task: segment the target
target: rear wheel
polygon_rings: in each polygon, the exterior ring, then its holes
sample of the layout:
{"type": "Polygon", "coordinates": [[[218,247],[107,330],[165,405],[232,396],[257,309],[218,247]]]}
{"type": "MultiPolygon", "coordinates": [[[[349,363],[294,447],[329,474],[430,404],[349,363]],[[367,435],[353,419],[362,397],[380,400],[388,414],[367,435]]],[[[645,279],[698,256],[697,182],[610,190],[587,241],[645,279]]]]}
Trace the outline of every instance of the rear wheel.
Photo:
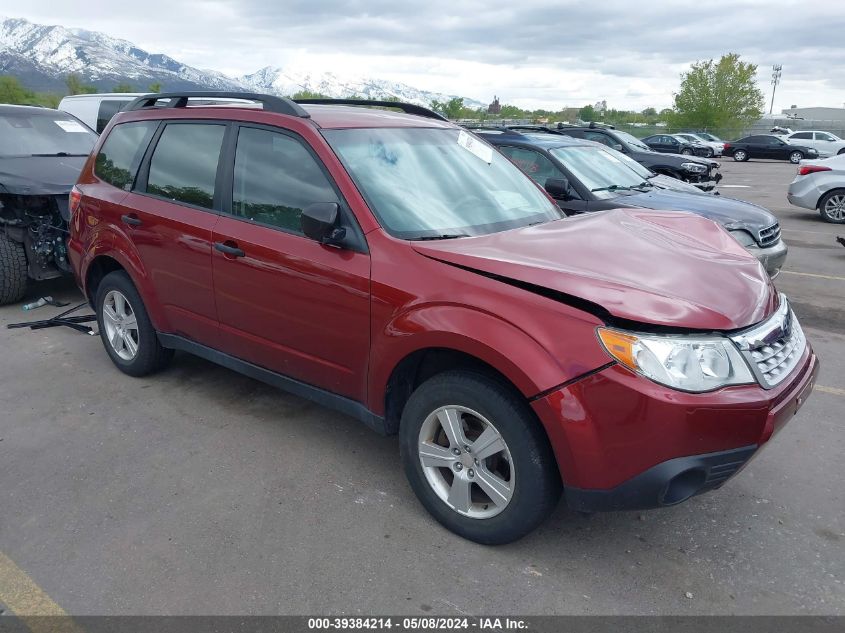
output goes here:
{"type": "Polygon", "coordinates": [[[747,161],[749,157],[748,153],[745,150],[739,149],[733,153],[733,159],[737,162],[742,162],[747,161]]]}
{"type": "Polygon", "coordinates": [[[484,544],[500,544],[517,540],[537,527],[554,508],[560,496],[561,485],[555,459],[545,434],[524,399],[510,387],[484,375],[467,371],[448,371],[427,380],[411,396],[402,415],[400,431],[402,461],[411,486],[426,509],[444,526],[463,537],[484,544]]]}
{"type": "Polygon", "coordinates": [[[682,149],[681,154],[684,155],[690,156],[694,154],[694,151],[690,149],[682,149]]]}
{"type": "Polygon", "coordinates": [[[4,235],[0,235],[0,306],[20,301],[25,295],[27,288],[28,280],[27,261],[23,245],[9,239],[4,235]]]}
{"type": "Polygon", "coordinates": [[[714,157],[715,152],[712,148],[708,147],[705,151],[705,157],[710,158],[714,157]]]}
{"type": "Polygon", "coordinates": [[[820,214],[825,221],[832,223],[845,224],[845,190],[834,190],[826,194],[821,199],[819,203],[819,208],[820,214]]]}
{"type": "Polygon", "coordinates": [[[797,164],[804,158],[804,154],[800,151],[793,151],[789,157],[790,163],[797,164]]]}
{"type": "Polygon", "coordinates": [[[97,288],[96,309],[100,334],[107,352],[114,364],[126,374],[137,377],[146,375],[162,369],[172,359],[173,351],[163,348],[159,342],[140,295],[128,275],[122,271],[115,271],[105,276],[97,288]]]}

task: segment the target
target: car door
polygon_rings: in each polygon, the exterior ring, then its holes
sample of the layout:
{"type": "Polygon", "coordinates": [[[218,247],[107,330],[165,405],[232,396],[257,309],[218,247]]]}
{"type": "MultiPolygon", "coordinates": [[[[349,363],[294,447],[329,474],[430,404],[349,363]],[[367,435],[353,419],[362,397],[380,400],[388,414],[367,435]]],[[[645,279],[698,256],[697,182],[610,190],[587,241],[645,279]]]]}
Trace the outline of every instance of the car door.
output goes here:
{"type": "MultiPolygon", "coordinates": [[[[837,154],[839,150],[838,139],[825,132],[814,132],[814,145],[812,145],[819,153],[819,155],[825,157],[837,154]]],[[[800,145],[802,143],[796,143],[800,145]]]]}
{"type": "Polygon", "coordinates": [[[744,145],[749,157],[754,158],[767,158],[768,146],[764,137],[758,136],[752,136],[746,138],[740,145],[744,145]]]}
{"type": "Polygon", "coordinates": [[[370,338],[370,259],[366,250],[325,246],[304,236],[300,223],[301,210],[313,203],[338,202],[347,224],[355,221],[322,162],[300,137],[279,129],[241,124],[229,151],[226,208],[214,230],[213,272],[222,351],[278,373],[356,400],[363,399],[370,338]]]}
{"type": "Polygon", "coordinates": [[[572,179],[555,166],[551,159],[540,152],[533,149],[504,145],[496,147],[525,173],[541,187],[545,189],[545,184],[548,179],[556,179],[565,178],[570,182],[571,192],[570,200],[556,199],[558,206],[569,214],[586,212],[587,204],[580,196],[572,179]]]}
{"type": "Polygon", "coordinates": [[[778,159],[783,160],[788,159],[791,152],[792,151],[790,145],[785,141],[779,138],[773,137],[768,137],[767,141],[768,145],[767,150],[767,158],[778,159]]]}
{"type": "Polygon", "coordinates": [[[792,134],[788,138],[788,143],[795,145],[807,147],[812,147],[818,149],[818,143],[814,136],[814,132],[800,132],[792,134]]]}
{"type": "Polygon", "coordinates": [[[139,171],[135,186],[121,203],[121,222],[127,235],[136,248],[156,302],[166,317],[168,333],[176,334],[207,345],[216,345],[218,332],[211,264],[212,230],[218,218],[220,192],[217,186],[219,159],[226,127],[225,123],[180,120],[167,122],[158,128],[139,171]]]}

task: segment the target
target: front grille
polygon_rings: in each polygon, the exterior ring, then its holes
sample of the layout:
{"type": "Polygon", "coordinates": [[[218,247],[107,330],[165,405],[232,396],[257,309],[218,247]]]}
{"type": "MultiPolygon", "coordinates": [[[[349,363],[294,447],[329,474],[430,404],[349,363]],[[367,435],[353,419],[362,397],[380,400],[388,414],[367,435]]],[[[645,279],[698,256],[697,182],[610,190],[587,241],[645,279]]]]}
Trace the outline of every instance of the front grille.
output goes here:
{"type": "Polygon", "coordinates": [[[802,329],[785,296],[781,294],[781,305],[775,315],[762,324],[731,337],[748,361],[761,385],[765,388],[772,388],[784,381],[796,367],[801,358],[806,347],[806,340],[802,329]]]}
{"type": "Polygon", "coordinates": [[[778,222],[773,225],[763,229],[758,234],[760,246],[763,247],[767,247],[776,244],[780,239],[782,233],[778,222]]]}

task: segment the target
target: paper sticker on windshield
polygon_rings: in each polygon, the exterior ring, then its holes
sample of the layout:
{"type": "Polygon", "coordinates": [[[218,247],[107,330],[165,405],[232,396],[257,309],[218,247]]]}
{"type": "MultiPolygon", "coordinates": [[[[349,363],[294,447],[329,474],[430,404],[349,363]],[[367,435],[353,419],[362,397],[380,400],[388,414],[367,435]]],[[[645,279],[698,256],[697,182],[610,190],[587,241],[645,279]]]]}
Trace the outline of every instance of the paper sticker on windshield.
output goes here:
{"type": "Polygon", "coordinates": [[[460,131],[458,137],[457,142],[460,146],[487,163],[492,163],[493,157],[493,149],[464,131],[460,131]]]}
{"type": "Polygon", "coordinates": [[[86,128],[76,121],[68,120],[55,120],[54,122],[66,132],[75,133],[84,133],[89,131],[86,128]]]}

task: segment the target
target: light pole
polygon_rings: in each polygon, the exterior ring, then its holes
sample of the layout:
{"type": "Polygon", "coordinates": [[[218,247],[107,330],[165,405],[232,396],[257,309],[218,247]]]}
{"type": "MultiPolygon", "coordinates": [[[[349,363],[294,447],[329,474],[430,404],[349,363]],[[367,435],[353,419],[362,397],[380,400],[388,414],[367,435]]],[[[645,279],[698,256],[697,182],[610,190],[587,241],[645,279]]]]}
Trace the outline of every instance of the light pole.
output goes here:
{"type": "Polygon", "coordinates": [[[770,109],[770,115],[773,111],[773,107],[776,89],[781,77],[782,71],[782,65],[778,64],[779,65],[773,65],[772,80],[773,89],[772,98],[770,109]]]}

